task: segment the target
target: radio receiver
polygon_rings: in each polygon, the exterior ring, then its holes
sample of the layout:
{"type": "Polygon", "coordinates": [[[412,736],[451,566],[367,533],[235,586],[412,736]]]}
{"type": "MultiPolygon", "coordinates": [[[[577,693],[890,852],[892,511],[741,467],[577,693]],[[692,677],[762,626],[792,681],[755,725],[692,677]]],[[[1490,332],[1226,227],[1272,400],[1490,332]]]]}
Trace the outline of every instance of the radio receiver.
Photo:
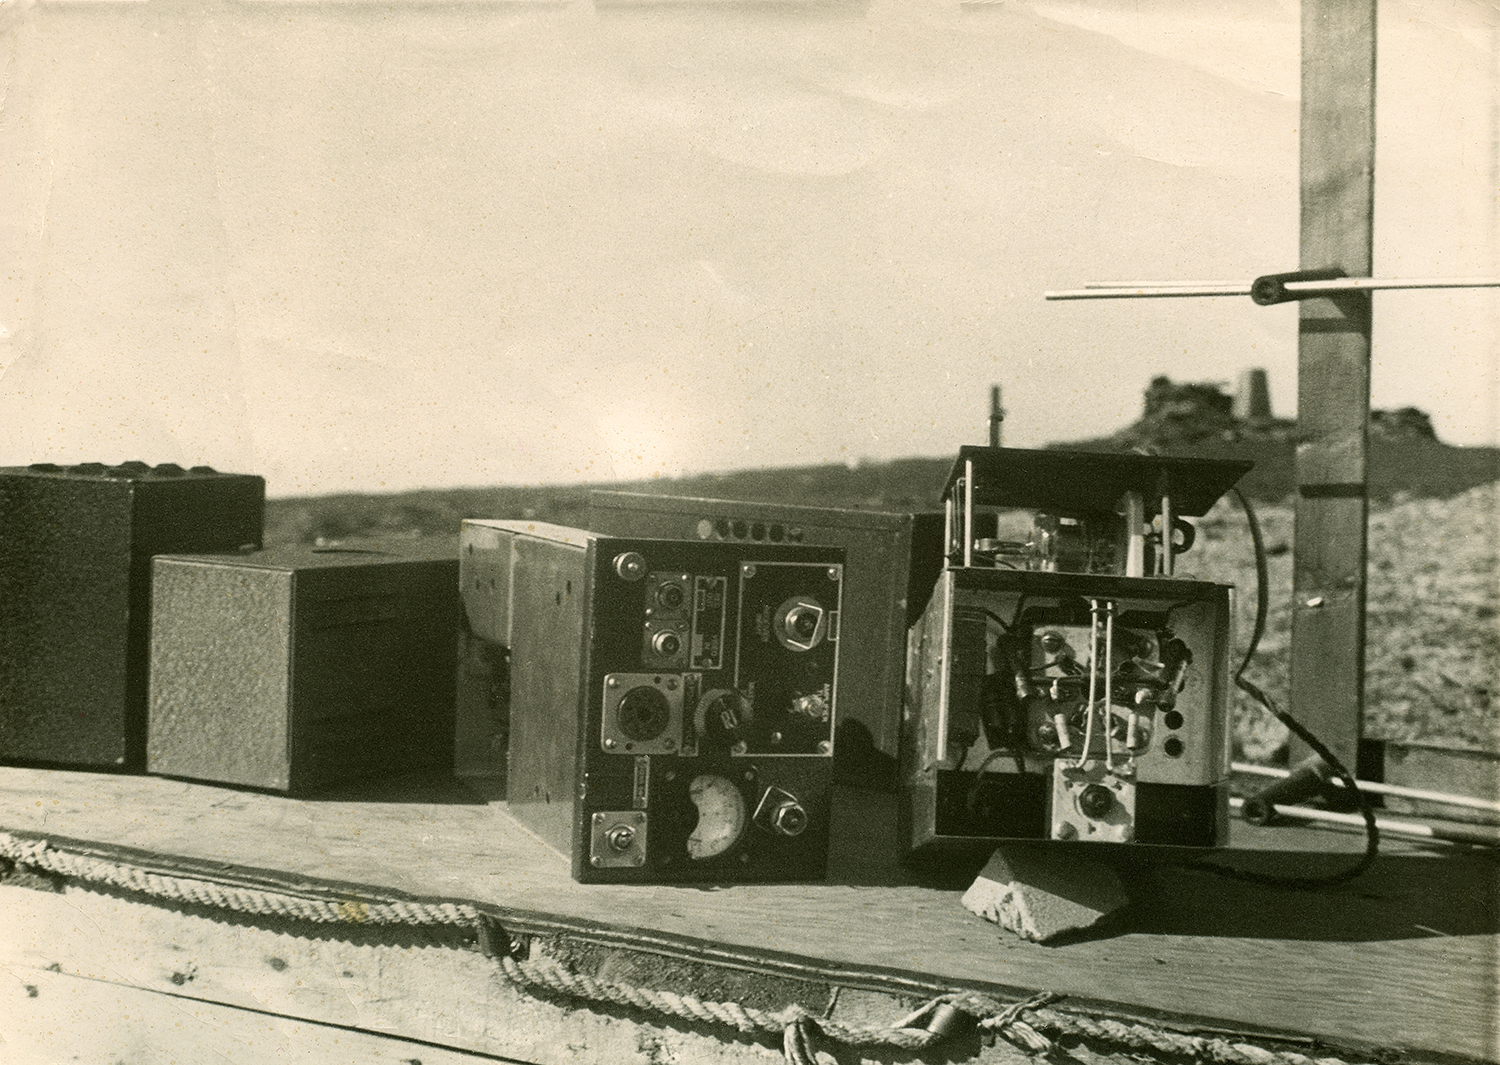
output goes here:
{"type": "Polygon", "coordinates": [[[906,635],[909,625],[917,619],[942,565],[942,515],[893,513],[594,490],[590,495],[589,528],[608,535],[676,538],[752,546],[781,543],[834,545],[846,550],[838,682],[840,706],[834,770],[840,782],[889,790],[896,789],[906,635]]]}
{"type": "Polygon", "coordinates": [[[925,614],[909,636],[903,834],[913,849],[1018,838],[1194,846],[1216,846],[1227,839],[1232,587],[1178,576],[1175,560],[1193,544],[1194,528],[1184,517],[1201,515],[1251,467],[1246,462],[965,446],[945,486],[946,560],[925,614]],[[1020,537],[1003,538],[1017,507],[1029,512],[1020,537]]]}
{"type": "Polygon", "coordinates": [[[618,538],[538,522],[465,520],[460,540],[462,594],[471,629],[509,651],[508,796],[511,812],[571,859],[573,876],[584,882],[732,881],[821,878],[826,862],[844,554],[839,548],[618,538]]]}

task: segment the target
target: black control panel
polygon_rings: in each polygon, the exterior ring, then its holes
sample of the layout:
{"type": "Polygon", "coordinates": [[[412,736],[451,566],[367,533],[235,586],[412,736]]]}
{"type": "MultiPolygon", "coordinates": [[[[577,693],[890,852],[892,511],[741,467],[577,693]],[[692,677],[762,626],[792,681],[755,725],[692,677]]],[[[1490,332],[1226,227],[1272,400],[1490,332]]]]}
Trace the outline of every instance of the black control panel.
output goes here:
{"type": "Polygon", "coordinates": [[[824,874],[836,716],[843,551],[829,547],[729,544],[608,537],[532,523],[465,521],[460,549],[466,613],[510,654],[508,799],[513,813],[571,856],[575,878],[586,881],[636,882],[816,879],[824,874]]]}

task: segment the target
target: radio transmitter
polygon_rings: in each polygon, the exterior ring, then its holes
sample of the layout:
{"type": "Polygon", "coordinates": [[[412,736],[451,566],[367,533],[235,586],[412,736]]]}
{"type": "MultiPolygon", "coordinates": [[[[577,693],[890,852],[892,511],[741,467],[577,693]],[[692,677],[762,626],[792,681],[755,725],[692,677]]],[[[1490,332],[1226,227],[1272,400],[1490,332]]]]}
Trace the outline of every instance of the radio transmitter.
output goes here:
{"type": "Polygon", "coordinates": [[[962,447],[945,489],[946,561],[925,613],[909,636],[903,836],[913,849],[1037,839],[1209,847],[1227,840],[1232,587],[1177,575],[1176,558],[1192,546],[1195,533],[1184,517],[1200,516],[1251,467],[1247,462],[1114,454],[962,447]],[[1019,508],[1028,529],[1016,529],[1019,508]]]}
{"type": "Polygon", "coordinates": [[[821,879],[826,865],[844,552],[832,547],[617,538],[540,523],[470,519],[463,522],[460,539],[462,595],[472,631],[492,637],[508,651],[508,797],[511,813],[572,859],[572,876],[585,883],[821,879]]]}
{"type": "Polygon", "coordinates": [[[846,551],[838,683],[840,708],[834,767],[839,782],[894,792],[898,784],[898,753],[907,633],[942,567],[942,514],[909,514],[605,491],[590,493],[589,529],[611,535],[658,537],[748,544],[804,543],[837,545],[846,551]]]}

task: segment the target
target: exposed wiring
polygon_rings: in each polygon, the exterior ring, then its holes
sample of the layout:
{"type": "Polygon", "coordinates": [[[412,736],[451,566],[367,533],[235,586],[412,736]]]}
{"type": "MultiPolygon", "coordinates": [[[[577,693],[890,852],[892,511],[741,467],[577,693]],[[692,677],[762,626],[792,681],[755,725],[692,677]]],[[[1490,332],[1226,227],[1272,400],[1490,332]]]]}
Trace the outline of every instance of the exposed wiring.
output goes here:
{"type": "Polygon", "coordinates": [[[1254,547],[1257,579],[1257,606],[1253,631],[1243,659],[1234,676],[1235,684],[1280,721],[1319,757],[1357,798],[1366,831],[1365,851],[1354,865],[1329,875],[1314,877],[1284,876],[1237,869],[1206,861],[1188,863],[1192,867],[1254,883],[1311,889],[1344,883],[1363,874],[1375,860],[1379,846],[1379,832],[1369,795],[1360,789],[1354,776],[1328,747],[1289,713],[1280,709],[1266,693],[1246,677],[1245,673],[1264,633],[1267,621],[1269,573],[1263,536],[1253,505],[1237,486],[1229,489],[1244,511],[1254,547]]]}

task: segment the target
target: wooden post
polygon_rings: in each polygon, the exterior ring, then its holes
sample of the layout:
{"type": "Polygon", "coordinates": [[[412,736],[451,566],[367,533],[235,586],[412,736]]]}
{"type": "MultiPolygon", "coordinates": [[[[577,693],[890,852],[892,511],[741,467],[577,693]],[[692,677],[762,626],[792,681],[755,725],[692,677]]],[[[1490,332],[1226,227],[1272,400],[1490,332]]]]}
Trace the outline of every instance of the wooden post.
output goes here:
{"type": "MultiPolygon", "coordinates": [[[[1367,529],[1367,461],[1370,377],[1371,295],[1365,291],[1303,301],[1300,305],[1299,340],[1297,481],[1290,708],[1351,770],[1355,767],[1361,729],[1364,672],[1367,529]]],[[[1349,276],[1371,276],[1374,154],[1374,96],[1376,0],[1302,0],[1301,163],[1301,269],[1336,267],[1349,276]]],[[[1292,762],[1299,761],[1306,749],[1294,742],[1292,762]]]]}

